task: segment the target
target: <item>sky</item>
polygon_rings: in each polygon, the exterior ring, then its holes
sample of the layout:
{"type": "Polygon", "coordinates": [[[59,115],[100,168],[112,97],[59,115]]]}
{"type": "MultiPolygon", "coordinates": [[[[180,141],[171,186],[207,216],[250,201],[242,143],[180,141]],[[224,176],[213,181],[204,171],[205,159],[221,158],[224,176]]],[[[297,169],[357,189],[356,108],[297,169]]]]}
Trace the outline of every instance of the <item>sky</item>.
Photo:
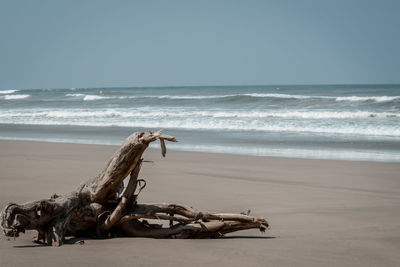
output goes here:
{"type": "Polygon", "coordinates": [[[400,1],[378,0],[344,0],[326,1],[322,0],[234,1],[174,1],[138,1],[36,0],[0,0],[0,89],[108,87],[238,85],[320,84],[375,83],[400,83],[400,1]]]}

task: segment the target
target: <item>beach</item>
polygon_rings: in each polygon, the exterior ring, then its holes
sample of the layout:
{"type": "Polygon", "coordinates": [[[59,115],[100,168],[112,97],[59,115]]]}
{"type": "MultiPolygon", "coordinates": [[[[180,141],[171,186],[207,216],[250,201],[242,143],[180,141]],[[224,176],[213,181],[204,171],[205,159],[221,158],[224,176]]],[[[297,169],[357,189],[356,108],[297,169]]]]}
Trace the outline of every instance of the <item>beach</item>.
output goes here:
{"type": "MultiPolygon", "coordinates": [[[[15,240],[8,240],[3,234],[0,239],[0,266],[112,266],[324,266],[400,266],[400,192],[400,163],[286,158],[175,151],[168,151],[166,158],[162,158],[159,149],[150,149],[144,153],[144,160],[153,161],[144,163],[139,177],[147,180],[147,186],[138,198],[140,203],[162,202],[186,204],[205,211],[241,212],[250,209],[252,215],[266,218],[272,227],[264,233],[254,229],[230,234],[223,238],[198,240],[171,240],[136,238],[119,238],[104,240],[85,239],[84,245],[73,244],[77,240],[71,240],[59,248],[45,247],[31,242],[37,232],[29,231],[15,240]]],[[[2,140],[0,144],[0,205],[2,209],[8,202],[20,203],[49,197],[54,193],[62,194],[75,190],[81,182],[98,175],[117,146],[2,140]]]]}

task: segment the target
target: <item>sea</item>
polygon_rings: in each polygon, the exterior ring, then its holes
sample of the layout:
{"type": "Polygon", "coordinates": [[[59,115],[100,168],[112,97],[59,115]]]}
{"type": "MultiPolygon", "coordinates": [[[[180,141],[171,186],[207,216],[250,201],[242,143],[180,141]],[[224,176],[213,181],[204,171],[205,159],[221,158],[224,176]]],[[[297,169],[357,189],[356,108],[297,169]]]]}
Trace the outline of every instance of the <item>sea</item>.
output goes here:
{"type": "Polygon", "coordinates": [[[119,145],[127,136],[136,131],[161,130],[167,134],[176,136],[179,142],[166,144],[168,149],[175,150],[282,157],[395,162],[400,162],[400,85],[282,85],[278,86],[216,86],[104,88],[26,89],[14,89],[0,90],[0,139],[17,140],[31,140],[76,143],[119,145]]]}

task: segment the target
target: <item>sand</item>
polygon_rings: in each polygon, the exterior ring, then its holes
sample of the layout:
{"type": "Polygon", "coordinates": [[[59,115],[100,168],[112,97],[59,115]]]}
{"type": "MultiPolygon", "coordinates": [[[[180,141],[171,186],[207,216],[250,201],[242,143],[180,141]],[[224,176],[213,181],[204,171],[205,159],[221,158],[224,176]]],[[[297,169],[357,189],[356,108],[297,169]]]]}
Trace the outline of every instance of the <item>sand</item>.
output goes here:
{"type": "MultiPolygon", "coordinates": [[[[388,163],[298,159],[243,156],[169,151],[165,160],[156,149],[145,153],[145,159],[155,161],[142,166],[141,178],[147,179],[148,185],[139,198],[139,202],[154,202],[185,203],[197,208],[208,211],[241,212],[250,208],[253,215],[265,217],[271,223],[271,229],[265,233],[254,230],[239,232],[220,239],[192,240],[164,240],[137,238],[121,238],[106,240],[86,240],[84,245],[67,244],[59,248],[38,246],[30,241],[37,233],[30,231],[15,240],[8,240],[2,235],[0,241],[0,266],[210,266],[400,266],[400,163],[388,163]]],[[[100,171],[116,147],[110,146],[66,144],[18,141],[0,141],[0,205],[2,209],[9,201],[19,203],[48,197],[54,193],[66,193],[76,188],[81,181],[94,176],[100,171]]]]}

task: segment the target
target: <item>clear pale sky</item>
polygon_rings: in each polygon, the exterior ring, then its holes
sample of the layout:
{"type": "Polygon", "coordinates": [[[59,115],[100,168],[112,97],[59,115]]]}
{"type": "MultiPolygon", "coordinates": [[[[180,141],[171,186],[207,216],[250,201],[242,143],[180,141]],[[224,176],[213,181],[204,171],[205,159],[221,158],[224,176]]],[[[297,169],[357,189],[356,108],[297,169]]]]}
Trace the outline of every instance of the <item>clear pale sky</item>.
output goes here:
{"type": "Polygon", "coordinates": [[[312,1],[293,0],[261,1],[102,1],[13,0],[8,1],[0,0],[0,89],[94,87],[133,86],[232,85],[380,83],[400,83],[400,1],[335,0],[329,1],[318,0],[312,1]]]}

